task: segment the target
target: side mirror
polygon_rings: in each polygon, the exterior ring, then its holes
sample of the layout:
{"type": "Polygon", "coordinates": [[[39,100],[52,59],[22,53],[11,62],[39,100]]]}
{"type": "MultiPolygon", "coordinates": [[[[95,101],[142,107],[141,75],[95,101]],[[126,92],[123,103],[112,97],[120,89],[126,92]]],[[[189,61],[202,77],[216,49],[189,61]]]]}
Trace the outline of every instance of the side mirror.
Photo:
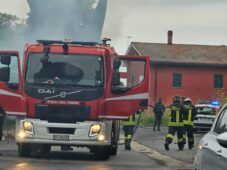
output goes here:
{"type": "Polygon", "coordinates": [[[5,83],[9,82],[10,78],[10,68],[8,67],[3,67],[1,68],[0,69],[0,81],[5,82],[5,83]]]}
{"type": "Polygon", "coordinates": [[[119,68],[121,65],[121,61],[119,59],[115,59],[117,60],[114,60],[113,65],[113,69],[115,70],[119,69],[119,68]]]}
{"type": "Polygon", "coordinates": [[[112,76],[112,86],[119,86],[120,84],[120,73],[116,71],[115,71],[112,76]]]}
{"type": "Polygon", "coordinates": [[[11,56],[1,56],[1,60],[0,58],[1,64],[6,65],[10,65],[11,61],[11,56]]]}
{"type": "Polygon", "coordinates": [[[226,148],[227,148],[227,132],[223,132],[225,133],[221,133],[221,134],[217,136],[217,140],[220,145],[226,148]]]}

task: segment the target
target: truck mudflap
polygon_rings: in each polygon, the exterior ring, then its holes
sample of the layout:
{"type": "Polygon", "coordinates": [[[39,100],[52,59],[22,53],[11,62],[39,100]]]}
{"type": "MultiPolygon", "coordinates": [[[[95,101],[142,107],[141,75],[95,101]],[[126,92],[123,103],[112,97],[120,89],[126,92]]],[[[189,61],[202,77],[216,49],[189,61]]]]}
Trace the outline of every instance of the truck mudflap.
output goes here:
{"type": "Polygon", "coordinates": [[[25,119],[17,121],[16,138],[16,142],[19,143],[43,144],[56,145],[85,146],[83,147],[96,146],[107,146],[111,145],[111,139],[112,121],[92,121],[78,122],[74,124],[60,123],[51,123],[37,119],[25,119]],[[100,130],[94,133],[92,131],[91,133],[93,125],[95,130],[100,126],[100,130]]]}

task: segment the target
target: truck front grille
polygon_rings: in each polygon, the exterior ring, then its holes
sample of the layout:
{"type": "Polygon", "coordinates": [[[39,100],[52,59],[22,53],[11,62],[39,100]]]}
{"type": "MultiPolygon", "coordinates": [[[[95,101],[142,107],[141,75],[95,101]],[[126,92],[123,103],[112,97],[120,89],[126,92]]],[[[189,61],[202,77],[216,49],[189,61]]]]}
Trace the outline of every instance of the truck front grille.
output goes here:
{"type": "Polygon", "coordinates": [[[35,113],[36,113],[35,117],[40,119],[43,120],[47,120],[48,122],[65,123],[74,123],[78,121],[88,120],[90,117],[90,107],[86,106],[79,106],[55,105],[47,105],[39,104],[35,106],[35,113]]]}

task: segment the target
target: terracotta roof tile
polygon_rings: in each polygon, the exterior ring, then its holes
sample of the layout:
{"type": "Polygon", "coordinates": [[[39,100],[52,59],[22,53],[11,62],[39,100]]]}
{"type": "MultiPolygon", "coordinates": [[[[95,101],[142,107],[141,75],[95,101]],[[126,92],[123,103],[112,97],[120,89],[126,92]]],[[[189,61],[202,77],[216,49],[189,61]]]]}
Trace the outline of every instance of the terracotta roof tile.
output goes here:
{"type": "Polygon", "coordinates": [[[185,64],[200,64],[205,65],[227,65],[227,48],[226,46],[222,46],[200,45],[193,45],[179,44],[167,45],[169,44],[150,43],[132,42],[132,45],[141,55],[150,56],[151,60],[155,63],[164,63],[185,64]]]}

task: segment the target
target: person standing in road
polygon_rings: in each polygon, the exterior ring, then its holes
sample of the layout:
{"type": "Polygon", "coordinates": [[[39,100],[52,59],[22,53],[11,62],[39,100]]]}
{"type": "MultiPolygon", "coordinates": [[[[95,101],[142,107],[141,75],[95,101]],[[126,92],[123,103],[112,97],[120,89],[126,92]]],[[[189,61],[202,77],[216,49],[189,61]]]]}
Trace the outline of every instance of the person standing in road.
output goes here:
{"type": "MultiPolygon", "coordinates": [[[[3,126],[5,115],[1,113],[0,114],[0,142],[2,140],[3,132],[3,126]]],[[[1,157],[1,152],[0,155],[1,157]]]]}
{"type": "Polygon", "coordinates": [[[134,114],[130,116],[128,120],[123,121],[123,129],[125,136],[125,149],[127,150],[131,150],[131,143],[134,131],[136,124],[136,115],[134,114]]]}
{"type": "Polygon", "coordinates": [[[184,146],[183,131],[183,119],[184,109],[182,105],[181,104],[181,100],[179,96],[175,96],[173,99],[173,103],[169,106],[170,110],[170,114],[169,125],[168,133],[166,137],[165,143],[164,145],[166,150],[168,151],[169,149],[169,144],[172,143],[173,137],[175,133],[176,132],[177,132],[178,144],[178,146],[179,150],[183,150],[184,146]]]}
{"type": "Polygon", "coordinates": [[[163,115],[165,111],[165,107],[162,103],[162,99],[160,97],[157,103],[156,103],[153,110],[154,114],[154,118],[155,118],[153,130],[156,131],[156,127],[157,125],[157,130],[160,131],[160,127],[163,115]]]}
{"type": "Polygon", "coordinates": [[[192,101],[191,98],[187,97],[186,99],[185,97],[184,103],[184,107],[185,111],[183,116],[184,122],[184,141],[186,144],[186,136],[187,134],[188,141],[188,145],[189,149],[192,149],[194,147],[194,143],[193,126],[193,122],[195,117],[197,113],[196,109],[194,105],[192,105],[192,101]]]}

